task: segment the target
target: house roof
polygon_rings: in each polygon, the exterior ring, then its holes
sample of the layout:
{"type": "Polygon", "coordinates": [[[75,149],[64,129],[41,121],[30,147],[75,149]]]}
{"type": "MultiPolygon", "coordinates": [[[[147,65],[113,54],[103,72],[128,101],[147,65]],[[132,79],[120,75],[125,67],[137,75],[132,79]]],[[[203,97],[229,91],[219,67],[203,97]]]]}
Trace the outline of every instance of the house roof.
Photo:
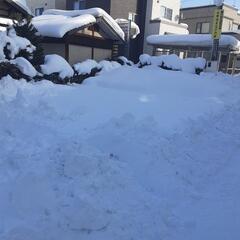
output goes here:
{"type": "Polygon", "coordinates": [[[103,10],[99,8],[90,8],[92,9],[80,10],[67,11],[52,9],[53,10],[48,10],[44,12],[43,16],[33,18],[33,24],[38,30],[42,36],[47,37],[51,37],[60,38],[64,37],[67,33],[72,32],[76,32],[86,27],[97,23],[103,32],[113,40],[117,40],[124,41],[125,35],[123,31],[114,19],[103,10]]]}
{"type": "MultiPolygon", "coordinates": [[[[210,4],[210,5],[193,6],[194,7],[186,7],[179,9],[182,11],[188,10],[192,10],[206,8],[211,8],[218,7],[214,4],[210,4]]],[[[229,8],[232,8],[233,10],[237,10],[239,9],[226,3],[223,4],[223,5],[229,8]]]]}
{"type": "MultiPolygon", "coordinates": [[[[212,35],[208,34],[188,34],[184,35],[152,35],[147,38],[148,45],[152,45],[157,47],[161,46],[176,47],[183,49],[196,48],[211,48],[213,43],[212,35]]],[[[222,35],[220,41],[220,48],[226,48],[234,51],[238,51],[240,48],[240,41],[238,41],[235,37],[226,35],[222,35]]]]}
{"type": "Polygon", "coordinates": [[[19,11],[25,15],[32,15],[31,11],[27,5],[26,1],[24,0],[4,0],[7,2],[12,6],[19,10],[19,11]]]}

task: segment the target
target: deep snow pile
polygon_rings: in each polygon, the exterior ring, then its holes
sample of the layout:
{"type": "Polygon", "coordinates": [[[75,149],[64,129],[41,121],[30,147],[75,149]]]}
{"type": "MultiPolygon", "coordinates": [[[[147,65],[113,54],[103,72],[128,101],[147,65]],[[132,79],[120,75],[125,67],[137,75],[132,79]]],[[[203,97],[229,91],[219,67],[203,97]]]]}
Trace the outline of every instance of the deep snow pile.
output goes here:
{"type": "Polygon", "coordinates": [[[239,189],[240,176],[239,172],[240,116],[240,83],[238,79],[221,74],[204,74],[200,76],[179,72],[165,71],[153,66],[141,69],[129,67],[123,67],[87,80],[84,85],[66,86],[55,85],[50,82],[27,83],[23,81],[15,81],[7,77],[0,80],[0,240],[39,240],[112,239],[116,240],[129,239],[165,240],[239,239],[240,216],[239,189]]]}

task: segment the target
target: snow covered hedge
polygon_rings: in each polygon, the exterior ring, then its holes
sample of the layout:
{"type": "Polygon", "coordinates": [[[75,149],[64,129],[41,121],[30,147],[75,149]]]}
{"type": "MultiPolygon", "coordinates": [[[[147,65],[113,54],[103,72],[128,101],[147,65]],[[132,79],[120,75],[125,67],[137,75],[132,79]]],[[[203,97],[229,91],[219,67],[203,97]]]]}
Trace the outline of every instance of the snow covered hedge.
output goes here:
{"type": "Polygon", "coordinates": [[[168,55],[155,56],[151,56],[147,54],[144,54],[139,57],[139,66],[140,68],[151,65],[160,67],[161,68],[169,70],[180,71],[191,73],[195,73],[198,74],[204,70],[206,66],[206,60],[203,58],[190,58],[182,59],[178,57],[178,56],[174,54],[168,55]]]}
{"type": "Polygon", "coordinates": [[[121,56],[117,61],[109,61],[105,60],[98,63],[95,61],[90,59],[72,66],[63,58],[56,54],[44,56],[44,54],[39,43],[39,40],[36,29],[28,22],[24,21],[22,24],[8,28],[7,31],[0,32],[0,80],[8,75],[17,80],[22,79],[29,81],[33,80],[38,81],[45,79],[57,84],[82,83],[87,78],[92,77],[101,72],[107,72],[119,67],[122,65],[129,65],[133,64],[127,59],[121,56]],[[28,39],[20,36],[17,34],[26,35],[28,39]],[[36,44],[36,46],[32,44],[32,43],[29,39],[33,40],[36,44]]]}

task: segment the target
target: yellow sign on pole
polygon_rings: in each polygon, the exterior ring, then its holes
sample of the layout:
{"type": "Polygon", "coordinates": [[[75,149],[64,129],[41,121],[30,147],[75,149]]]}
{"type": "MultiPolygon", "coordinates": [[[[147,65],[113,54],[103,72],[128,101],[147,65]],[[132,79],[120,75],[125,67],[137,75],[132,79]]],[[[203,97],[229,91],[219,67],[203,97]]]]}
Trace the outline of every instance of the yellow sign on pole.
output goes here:
{"type": "Polygon", "coordinates": [[[220,39],[222,30],[222,24],[223,20],[224,10],[220,9],[216,9],[214,13],[213,29],[212,34],[213,39],[217,40],[220,39]]]}

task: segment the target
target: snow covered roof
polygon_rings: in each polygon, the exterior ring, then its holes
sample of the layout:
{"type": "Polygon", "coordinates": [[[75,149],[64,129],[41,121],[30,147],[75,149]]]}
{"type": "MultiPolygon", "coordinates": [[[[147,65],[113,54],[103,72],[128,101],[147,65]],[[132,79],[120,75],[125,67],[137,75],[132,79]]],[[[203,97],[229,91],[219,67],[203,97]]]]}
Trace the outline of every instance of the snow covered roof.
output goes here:
{"type": "Polygon", "coordinates": [[[53,9],[47,10],[43,13],[43,16],[33,18],[33,24],[38,30],[42,36],[60,38],[70,31],[82,28],[88,25],[93,24],[97,22],[103,31],[107,33],[111,32],[113,39],[120,40],[124,41],[125,35],[123,31],[114,19],[102,9],[98,8],[90,8],[92,9],[81,10],[77,10],[69,11],[53,9]]]}
{"type": "Polygon", "coordinates": [[[74,29],[78,29],[94,23],[96,23],[96,18],[91,15],[87,14],[79,16],[73,18],[71,17],[60,15],[44,15],[33,18],[32,22],[42,36],[60,38],[62,38],[65,34],[74,29]]]}
{"type": "MultiPolygon", "coordinates": [[[[152,45],[171,46],[176,46],[181,47],[179,46],[186,47],[211,47],[213,42],[212,37],[210,34],[187,34],[185,35],[152,35],[147,38],[147,40],[148,44],[152,45]]],[[[225,48],[229,48],[232,50],[239,50],[240,48],[240,41],[238,41],[235,37],[226,35],[222,35],[221,39],[220,40],[220,47],[225,48]]]]}
{"type": "MultiPolygon", "coordinates": [[[[133,39],[135,39],[140,33],[140,29],[138,25],[134,22],[132,20],[131,25],[130,37],[133,39]]],[[[118,18],[115,21],[120,25],[118,26],[123,26],[124,28],[124,25],[127,25],[128,27],[129,21],[130,20],[118,18]]]]}
{"type": "Polygon", "coordinates": [[[31,11],[27,5],[26,0],[5,0],[12,5],[18,6],[22,11],[23,9],[23,12],[28,14],[31,15],[32,15],[31,11]]]}

